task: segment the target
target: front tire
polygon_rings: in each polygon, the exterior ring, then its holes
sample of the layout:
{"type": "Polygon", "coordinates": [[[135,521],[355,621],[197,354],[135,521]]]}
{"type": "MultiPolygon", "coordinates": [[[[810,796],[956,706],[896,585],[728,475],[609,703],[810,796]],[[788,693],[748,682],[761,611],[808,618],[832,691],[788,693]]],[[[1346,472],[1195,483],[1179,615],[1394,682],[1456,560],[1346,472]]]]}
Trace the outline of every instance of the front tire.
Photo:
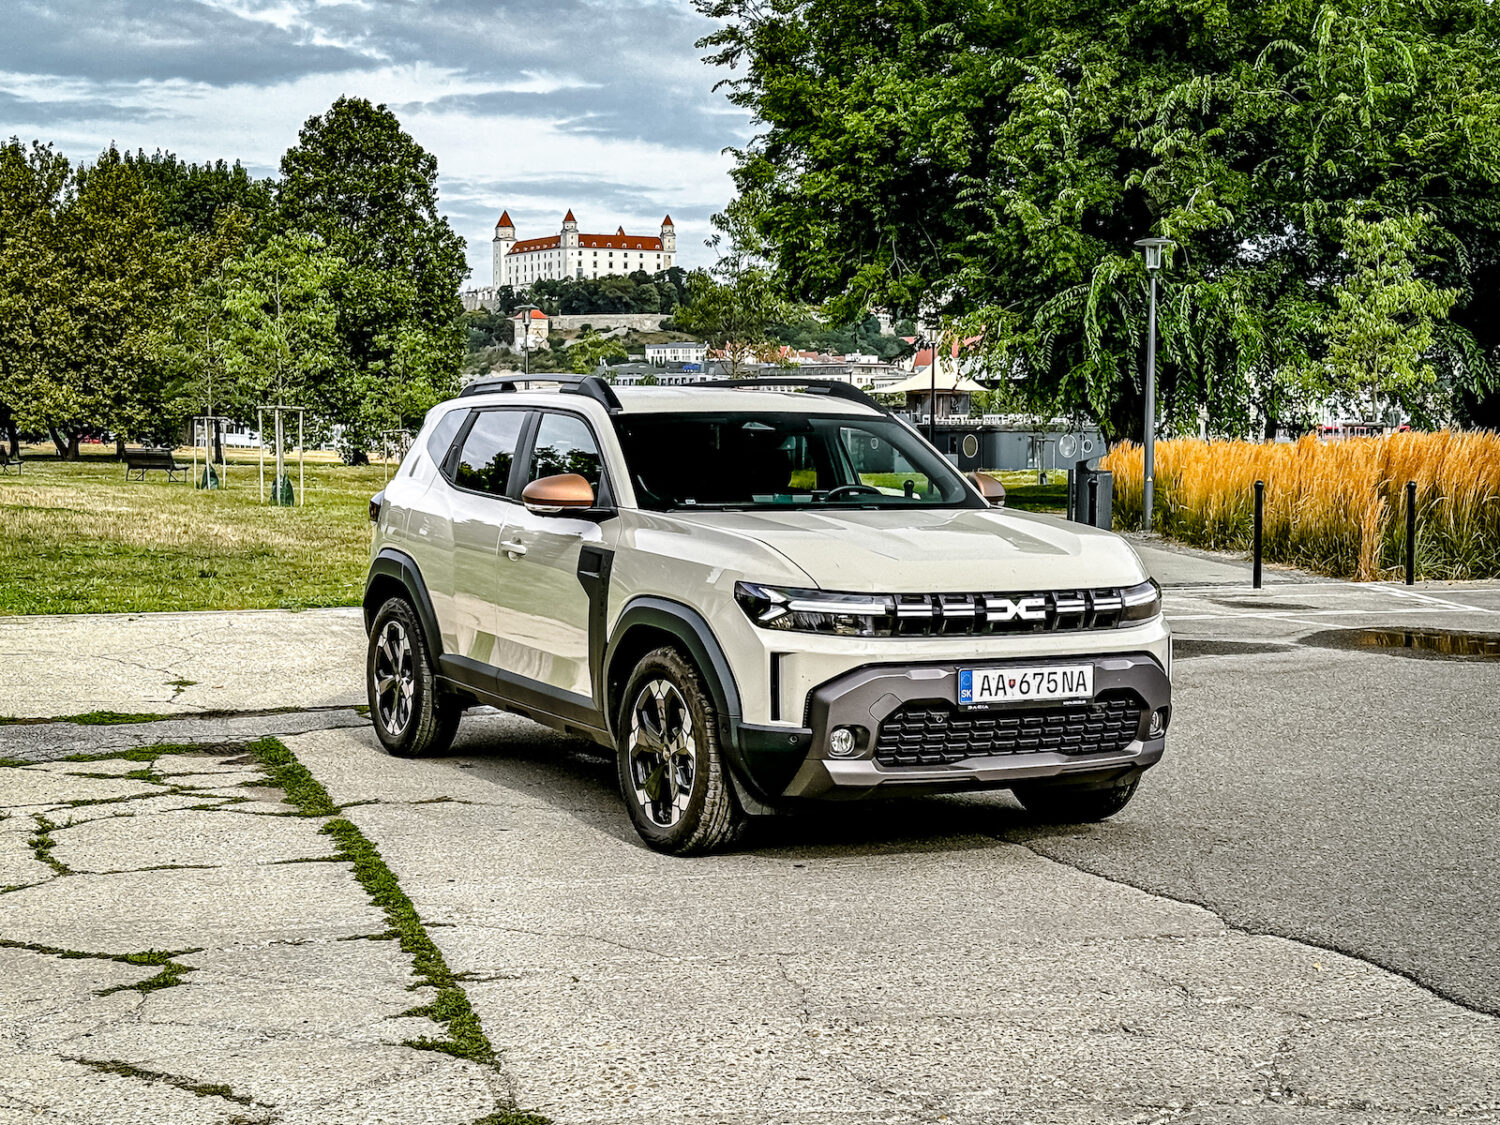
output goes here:
{"type": "Polygon", "coordinates": [[[617,730],[617,768],[622,795],[637,832],[650,847],[671,855],[701,854],[725,847],[738,838],[746,820],[726,777],[717,737],[716,712],[699,673],[677,650],[665,647],[651,651],[638,662],[627,683],[617,730]]]}
{"type": "Polygon", "coordinates": [[[370,714],[378,739],[390,754],[400,757],[418,757],[448,750],[456,733],[462,710],[457,700],[440,690],[434,661],[425,635],[410,601],[394,596],[382,605],[371,628],[367,656],[367,690],[370,714]]]}
{"type": "Polygon", "coordinates": [[[1078,824],[1102,821],[1123,810],[1135,793],[1140,779],[1136,776],[1123,783],[1096,788],[1040,783],[1014,787],[1013,794],[1034,819],[1048,824],[1078,824]]]}

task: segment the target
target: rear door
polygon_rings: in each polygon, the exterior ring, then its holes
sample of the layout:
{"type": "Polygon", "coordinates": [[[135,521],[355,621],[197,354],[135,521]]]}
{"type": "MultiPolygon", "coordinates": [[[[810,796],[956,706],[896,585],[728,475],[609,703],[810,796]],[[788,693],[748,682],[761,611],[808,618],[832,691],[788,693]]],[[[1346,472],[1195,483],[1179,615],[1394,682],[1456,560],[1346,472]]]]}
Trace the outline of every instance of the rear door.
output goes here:
{"type": "Polygon", "coordinates": [[[510,517],[519,506],[508,497],[529,412],[523,408],[487,408],[475,410],[443,467],[451,566],[443,592],[431,590],[445,652],[489,665],[497,663],[495,603],[500,540],[510,517]]]}
{"type": "MultiPolygon", "coordinates": [[[[590,591],[580,579],[580,556],[588,547],[590,571],[596,567],[602,554],[612,554],[618,532],[618,521],[557,514],[537,515],[516,504],[502,536],[497,600],[498,632],[511,661],[501,667],[575,697],[593,698],[593,686],[590,671],[590,591]]],[[[521,486],[545,476],[576,472],[590,481],[599,507],[611,506],[612,501],[595,434],[582,415],[546,409],[540,414],[521,486]]]]}

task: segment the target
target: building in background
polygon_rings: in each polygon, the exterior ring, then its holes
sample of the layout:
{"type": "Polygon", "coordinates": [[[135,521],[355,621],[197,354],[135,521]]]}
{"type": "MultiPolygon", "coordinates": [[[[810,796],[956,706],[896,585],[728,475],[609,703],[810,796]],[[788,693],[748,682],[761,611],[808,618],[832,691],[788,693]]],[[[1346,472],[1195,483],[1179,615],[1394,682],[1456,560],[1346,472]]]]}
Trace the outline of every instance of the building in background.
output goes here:
{"type": "Polygon", "coordinates": [[[511,318],[514,331],[511,349],[516,354],[550,349],[549,340],[550,319],[547,314],[539,309],[517,311],[511,318]]]}
{"type": "Polygon", "coordinates": [[[707,354],[707,344],[694,341],[677,341],[673,342],[645,345],[645,359],[650,363],[661,365],[685,363],[692,364],[704,364],[707,354]]]}
{"type": "Polygon", "coordinates": [[[506,210],[498,220],[493,240],[493,289],[509,286],[520,291],[538,281],[552,279],[587,279],[635,273],[639,269],[651,275],[672,267],[675,260],[675,228],[670,215],[664,217],[659,236],[627,235],[622,225],[613,235],[580,233],[572,209],[565,214],[559,234],[518,241],[515,227],[506,210]]]}

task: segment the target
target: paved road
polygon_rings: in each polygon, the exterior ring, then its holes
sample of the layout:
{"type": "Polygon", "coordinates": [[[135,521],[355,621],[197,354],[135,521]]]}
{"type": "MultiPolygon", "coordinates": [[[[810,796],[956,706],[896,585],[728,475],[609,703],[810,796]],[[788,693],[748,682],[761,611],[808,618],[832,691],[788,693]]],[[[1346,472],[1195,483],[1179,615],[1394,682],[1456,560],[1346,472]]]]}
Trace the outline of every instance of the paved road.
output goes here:
{"type": "Polygon", "coordinates": [[[1018,828],[1005,834],[1048,856],[1171,897],[1204,905],[1236,925],[1328,946],[1391,968],[1467,1005],[1495,1013],[1500,1007],[1500,660],[1424,658],[1413,650],[1370,648],[1348,652],[1320,646],[1356,629],[1481,631],[1500,636],[1500,588],[1475,586],[1401,588],[1319,584],[1264,589],[1213,587],[1169,591],[1168,608],[1176,637],[1175,712],[1168,757],[1148,777],[1126,813],[1102,826],[1056,831],[1018,828]]]}

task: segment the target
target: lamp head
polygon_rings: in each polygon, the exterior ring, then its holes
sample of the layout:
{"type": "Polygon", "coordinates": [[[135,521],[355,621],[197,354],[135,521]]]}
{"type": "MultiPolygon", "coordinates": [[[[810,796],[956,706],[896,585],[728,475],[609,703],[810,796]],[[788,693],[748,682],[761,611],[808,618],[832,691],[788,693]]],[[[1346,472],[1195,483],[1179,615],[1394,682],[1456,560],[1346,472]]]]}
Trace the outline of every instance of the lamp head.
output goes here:
{"type": "Polygon", "coordinates": [[[1159,270],[1162,265],[1162,253],[1165,248],[1177,245],[1173,240],[1161,237],[1149,237],[1138,240],[1133,244],[1143,249],[1145,256],[1147,270],[1153,272],[1159,270]]]}

